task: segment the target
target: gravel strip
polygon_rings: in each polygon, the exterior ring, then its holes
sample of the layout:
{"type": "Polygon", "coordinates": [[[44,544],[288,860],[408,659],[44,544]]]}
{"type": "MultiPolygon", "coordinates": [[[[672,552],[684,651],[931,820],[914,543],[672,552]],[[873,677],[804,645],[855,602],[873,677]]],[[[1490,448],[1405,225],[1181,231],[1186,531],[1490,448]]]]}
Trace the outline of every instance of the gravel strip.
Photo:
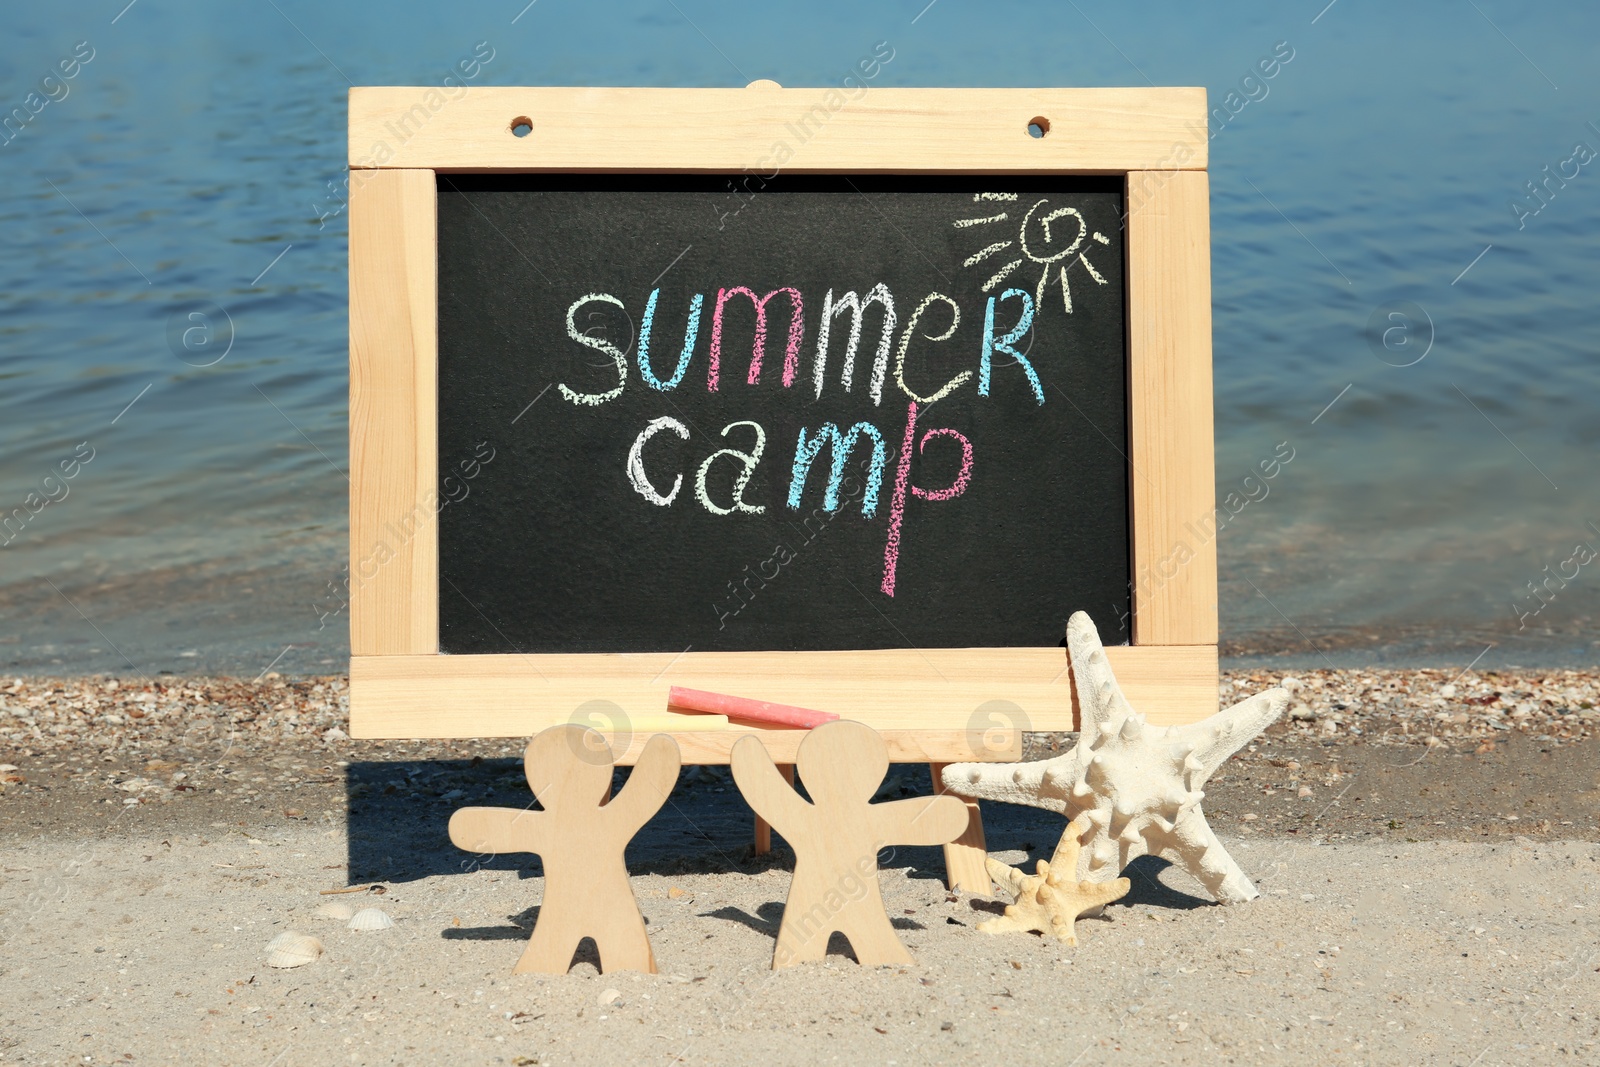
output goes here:
{"type": "Polygon", "coordinates": [[[1463,672],[1449,669],[1337,670],[1330,669],[1280,676],[1258,671],[1225,671],[1221,685],[1223,704],[1233,703],[1272,685],[1281,685],[1293,694],[1288,718],[1294,727],[1322,737],[1353,735],[1373,743],[1422,744],[1474,740],[1491,745],[1513,731],[1554,745],[1600,734],[1600,671],[1576,670],[1463,672]]]}
{"type": "MultiPolygon", "coordinates": [[[[343,676],[283,678],[271,672],[259,681],[209,677],[163,676],[153,681],[101,677],[0,679],[0,749],[32,757],[71,748],[154,754],[167,750],[317,741],[337,746],[348,743],[348,680],[343,676]]],[[[1472,740],[1490,746],[1514,732],[1555,745],[1600,734],[1600,670],[1458,672],[1449,670],[1407,669],[1403,670],[1313,670],[1285,676],[1259,671],[1225,671],[1219,688],[1224,706],[1276,684],[1294,694],[1286,726],[1291,733],[1305,738],[1362,738],[1371,744],[1434,744],[1472,740]]],[[[1030,736],[1032,752],[1059,747],[1059,735],[1030,736]]],[[[441,742],[431,746],[454,752],[460,742],[441,742]]],[[[521,746],[512,739],[499,739],[514,754],[521,746]]],[[[473,750],[488,756],[482,741],[473,750]]]]}
{"type": "MultiPolygon", "coordinates": [[[[452,866],[443,824],[451,810],[466,804],[524,805],[529,799],[520,761],[525,738],[357,741],[347,736],[348,686],[343,676],[244,680],[163,675],[152,682],[109,678],[0,680],[0,837],[133,826],[176,832],[215,825],[346,825],[356,841],[386,841],[404,826],[414,839],[406,848],[351,855],[350,879],[376,880],[402,876],[406,851],[444,848],[452,866]]],[[[1352,671],[1302,672],[1291,679],[1261,671],[1229,671],[1222,682],[1224,704],[1284,681],[1295,692],[1294,711],[1225,763],[1206,786],[1205,810],[1213,825],[1246,836],[1312,836],[1331,841],[1379,837],[1398,841],[1506,839],[1521,834],[1600,841],[1600,742],[1594,705],[1600,674],[1572,671],[1464,674],[1428,670],[1352,671]]],[[[699,835],[675,855],[745,855],[752,823],[724,766],[685,768],[673,794],[699,835]],[[722,830],[713,831],[706,814],[723,798],[733,804],[722,830]]],[[[1011,833],[1044,849],[1060,818],[1029,808],[985,804],[985,823],[993,846],[1011,833]]],[[[896,765],[879,790],[879,799],[928,793],[927,767],[896,765]]],[[[1074,734],[1033,732],[1024,737],[1024,759],[1046,758],[1070,749],[1074,734]]]]}

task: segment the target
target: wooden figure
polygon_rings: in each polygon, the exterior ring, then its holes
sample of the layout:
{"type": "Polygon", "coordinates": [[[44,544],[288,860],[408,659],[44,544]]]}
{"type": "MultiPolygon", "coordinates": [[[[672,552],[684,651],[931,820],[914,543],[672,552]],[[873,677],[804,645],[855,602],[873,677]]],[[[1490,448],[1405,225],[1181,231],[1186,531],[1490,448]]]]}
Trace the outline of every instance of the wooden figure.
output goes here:
{"type": "Polygon", "coordinates": [[[913,960],[896,935],[884,907],[878,882],[877,853],[890,844],[938,845],[952,841],[968,829],[968,811],[962,800],[951,796],[934,796],[874,804],[870,801],[889,767],[887,748],[877,731],[857,722],[840,720],[815,728],[799,746],[796,763],[812,800],[806,801],[786,781],[759,740],[747,736],[733,746],[730,762],[734,779],[749,805],[790,843],[797,857],[773,958],[773,969],[824,958],[831,933],[843,932],[862,965],[907,964],[913,960]]]}
{"type": "Polygon", "coordinates": [[[680,756],[676,742],[664,733],[651,737],[623,789],[607,801],[613,770],[613,754],[602,736],[585,726],[565,723],[542,731],[527,744],[524,763],[528,783],[544,810],[480,807],[461,808],[450,817],[449,835],[455,846],[477,853],[532,852],[541,856],[545,875],[544,897],[534,931],[513,973],[535,972],[565,974],[582,937],[594,939],[603,971],[632,970],[655,974],[657,970],[642,916],[630,884],[623,854],[627,843],[667,800],[679,774],[680,756]]]}

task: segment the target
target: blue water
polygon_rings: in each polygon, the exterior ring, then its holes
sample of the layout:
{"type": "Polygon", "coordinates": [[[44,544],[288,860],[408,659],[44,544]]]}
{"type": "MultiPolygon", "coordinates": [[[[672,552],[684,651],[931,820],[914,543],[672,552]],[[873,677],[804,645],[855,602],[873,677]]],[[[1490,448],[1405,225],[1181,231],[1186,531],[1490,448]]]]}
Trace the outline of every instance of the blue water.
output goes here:
{"type": "Polygon", "coordinates": [[[1286,440],[1296,457],[1220,535],[1223,647],[1238,659],[1293,663],[1592,664],[1600,654],[1600,560],[1581,566],[1580,541],[1600,547],[1596,486],[1600,158],[1533,201],[1523,184],[1560,170],[1578,141],[1600,152],[1600,9],[1487,0],[1412,3],[1179,4],[834,3],[775,9],[694,0],[586,5],[559,0],[351,5],[278,0],[97,2],[13,6],[0,45],[0,111],[24,108],[0,148],[0,510],[55,496],[0,551],[0,664],[27,671],[334,669],[348,652],[345,620],[317,606],[346,556],[346,222],[333,191],[344,175],[345,92],[350,84],[435,84],[481,41],[494,51],[477,84],[740,85],[762,76],[793,86],[833,84],[880,40],[895,49],[876,84],[901,86],[1206,85],[1214,107],[1240,92],[1211,141],[1218,498],[1286,440]],[[1268,81],[1239,84],[1281,41],[1294,55],[1268,81]],[[65,59],[74,77],[40,84],[65,59]]]}

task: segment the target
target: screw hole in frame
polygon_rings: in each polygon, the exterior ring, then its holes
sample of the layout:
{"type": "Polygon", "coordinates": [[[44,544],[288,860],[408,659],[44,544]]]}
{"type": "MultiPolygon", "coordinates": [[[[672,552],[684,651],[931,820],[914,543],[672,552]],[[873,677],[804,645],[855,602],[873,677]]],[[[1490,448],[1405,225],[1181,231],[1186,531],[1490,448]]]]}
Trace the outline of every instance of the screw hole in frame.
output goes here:
{"type": "Polygon", "coordinates": [[[1027,126],[1028,135],[1033,138],[1040,139],[1046,136],[1050,130],[1050,123],[1048,119],[1042,116],[1037,116],[1030,120],[1027,126]]]}
{"type": "Polygon", "coordinates": [[[532,130],[532,123],[530,118],[525,116],[519,116],[512,119],[509,126],[510,132],[515,136],[520,138],[528,136],[532,130]]]}

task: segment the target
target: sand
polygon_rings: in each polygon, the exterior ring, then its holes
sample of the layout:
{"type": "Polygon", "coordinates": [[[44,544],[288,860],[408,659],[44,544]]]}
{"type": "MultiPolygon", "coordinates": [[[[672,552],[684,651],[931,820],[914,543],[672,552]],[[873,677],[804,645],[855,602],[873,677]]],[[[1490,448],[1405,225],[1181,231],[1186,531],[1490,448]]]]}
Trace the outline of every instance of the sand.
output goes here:
{"type": "MultiPolygon", "coordinates": [[[[944,891],[938,849],[901,849],[882,856],[885,900],[915,965],[862,969],[839,938],[827,962],[774,973],[767,968],[792,860],[781,840],[768,857],[751,854],[749,815],[722,769],[686,771],[669,804],[630,847],[629,860],[661,974],[598,973],[587,949],[567,976],[512,976],[543,891],[536,859],[510,856],[478,870],[443,837],[449,812],[464,803],[526,803],[512,742],[373,743],[340,738],[342,679],[264,679],[258,684],[182,678],[106,691],[109,679],[28,680],[4,696],[0,816],[0,1062],[39,1063],[947,1063],[1385,1063],[1466,1065],[1600,1062],[1600,786],[1589,674],[1482,679],[1400,673],[1306,680],[1308,718],[1283,724],[1230,762],[1208,788],[1207,815],[1264,895],[1248,905],[1216,907],[1183,871],[1151,859],[1132,868],[1133,894],[1079,927],[1076,949],[1032,935],[989,936],[973,929],[1000,901],[944,891]],[[327,951],[316,963],[286,971],[264,966],[265,944],[291,928],[321,938],[327,951]],[[331,899],[380,907],[396,919],[391,930],[358,934],[316,910],[331,899]],[[1469,705],[1438,696],[1445,683],[1477,701],[1469,705]]],[[[991,852],[1014,865],[1049,855],[1063,820],[1032,809],[985,805],[991,852]]],[[[883,796],[927,792],[926,768],[895,768],[883,796]]],[[[1046,753],[1071,739],[1036,734],[1029,749],[1046,753]]]]}

